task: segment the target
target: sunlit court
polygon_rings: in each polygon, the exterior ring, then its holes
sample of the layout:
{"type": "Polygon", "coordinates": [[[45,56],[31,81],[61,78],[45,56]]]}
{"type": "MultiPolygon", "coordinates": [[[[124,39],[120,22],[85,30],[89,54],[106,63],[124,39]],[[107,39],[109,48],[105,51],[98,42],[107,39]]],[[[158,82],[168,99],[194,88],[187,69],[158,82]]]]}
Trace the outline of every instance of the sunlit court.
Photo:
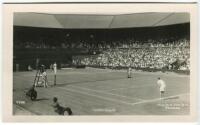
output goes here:
{"type": "Polygon", "coordinates": [[[35,101],[31,101],[28,97],[25,96],[24,91],[33,85],[34,80],[36,71],[24,72],[14,72],[13,77],[13,101],[14,107],[13,114],[18,115],[54,115],[56,114],[51,106],[53,97],[57,97],[61,105],[68,107],[72,109],[74,115],[186,115],[190,113],[189,92],[189,75],[187,75],[169,72],[152,72],[136,71],[132,71],[132,78],[127,78],[127,74],[125,70],[98,69],[94,68],[87,68],[81,69],[71,68],[59,70],[57,73],[56,84],[54,87],[54,74],[52,70],[47,70],[48,88],[40,87],[36,87],[35,89],[39,95],[35,101]],[[161,100],[160,95],[159,89],[156,83],[159,76],[165,81],[167,86],[165,95],[161,100]]]}

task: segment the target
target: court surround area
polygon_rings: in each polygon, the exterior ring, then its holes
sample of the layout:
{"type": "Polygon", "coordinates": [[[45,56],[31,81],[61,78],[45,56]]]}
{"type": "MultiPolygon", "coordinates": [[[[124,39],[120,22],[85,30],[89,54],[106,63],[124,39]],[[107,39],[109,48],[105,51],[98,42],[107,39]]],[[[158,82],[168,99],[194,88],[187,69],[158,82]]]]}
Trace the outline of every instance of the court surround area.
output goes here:
{"type": "Polygon", "coordinates": [[[57,85],[53,87],[54,75],[52,70],[47,70],[47,76],[50,87],[46,88],[40,87],[35,88],[38,93],[37,101],[32,101],[24,95],[24,91],[30,88],[33,84],[36,72],[37,71],[23,72],[13,72],[13,115],[57,115],[54,111],[52,106],[53,100],[52,102],[53,97],[57,97],[59,103],[63,106],[70,107],[72,110],[74,115],[189,115],[190,110],[189,95],[190,86],[189,81],[189,75],[178,74],[170,72],[153,72],[133,71],[133,77],[128,79],[127,76],[127,72],[124,70],[98,69],[94,68],[90,68],[80,69],[71,68],[67,69],[58,70],[57,75],[57,85]],[[161,101],[159,93],[159,89],[156,83],[159,76],[165,81],[167,86],[166,91],[165,97],[163,99],[164,103],[161,103],[161,101]]]}

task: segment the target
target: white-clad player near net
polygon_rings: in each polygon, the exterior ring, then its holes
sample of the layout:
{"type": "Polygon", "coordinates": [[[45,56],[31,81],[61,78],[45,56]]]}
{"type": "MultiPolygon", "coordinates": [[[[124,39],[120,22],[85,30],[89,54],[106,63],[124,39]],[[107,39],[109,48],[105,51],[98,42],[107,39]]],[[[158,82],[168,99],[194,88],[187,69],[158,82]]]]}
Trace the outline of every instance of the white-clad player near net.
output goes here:
{"type": "Polygon", "coordinates": [[[57,70],[57,66],[56,61],[53,65],[54,77],[54,85],[56,85],[56,76],[57,70]]]}
{"type": "Polygon", "coordinates": [[[157,83],[158,86],[160,91],[160,97],[161,99],[165,96],[164,95],[166,89],[166,85],[164,81],[165,80],[162,80],[159,76],[157,83]]]}

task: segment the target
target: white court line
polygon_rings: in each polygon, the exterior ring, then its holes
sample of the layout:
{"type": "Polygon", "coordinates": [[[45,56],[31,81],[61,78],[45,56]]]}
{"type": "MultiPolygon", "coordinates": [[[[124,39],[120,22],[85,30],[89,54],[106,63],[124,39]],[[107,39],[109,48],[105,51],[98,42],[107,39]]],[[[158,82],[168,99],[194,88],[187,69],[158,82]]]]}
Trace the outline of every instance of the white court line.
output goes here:
{"type": "MultiPolygon", "coordinates": [[[[130,99],[134,99],[141,100],[140,102],[141,102],[143,102],[144,100],[144,102],[148,101],[152,101],[151,100],[147,100],[136,98],[130,98],[128,97],[115,94],[102,91],[95,90],[84,88],[81,89],[87,89],[87,90],[101,93],[113,95],[121,97],[130,99]]],[[[71,85],[67,85],[73,87],[77,88],[75,87],[79,88],[81,87],[79,87],[71,85]]],[[[159,101],[160,99],[161,98],[157,98],[152,100],[156,100],[158,99],[159,101]]],[[[48,81],[49,83],[53,83],[53,81],[48,81]]],[[[136,101],[136,104],[139,103],[138,101],[137,103],[136,101]]],[[[19,78],[22,79],[24,78],[19,78]]],[[[136,87],[139,88],[141,87],[136,87]]],[[[63,82],[62,84],[64,84],[63,82]]],[[[143,87],[145,87],[144,85],[143,87]]],[[[146,86],[147,86],[147,85],[146,84],[146,86]]],[[[149,84],[149,86],[150,86],[150,85],[149,84]]],[[[126,87],[126,89],[127,89],[127,88],[126,87]]]]}
{"type": "MultiPolygon", "coordinates": [[[[60,76],[65,75],[69,75],[78,74],[82,74],[85,75],[83,74],[87,75],[98,74],[105,74],[114,72],[115,71],[111,71],[99,72],[81,72],[72,71],[68,72],[60,72],[56,74],[58,75],[62,75],[60,76]]],[[[16,77],[25,76],[35,76],[36,72],[35,73],[34,75],[32,74],[28,74],[32,72],[28,72],[28,73],[21,75],[18,76],[14,75],[12,76],[16,77]]],[[[51,76],[55,74],[52,72],[47,71],[47,75],[51,76]]],[[[24,73],[26,72],[21,72],[24,73]]]]}
{"type": "Polygon", "coordinates": [[[91,96],[97,97],[105,100],[112,101],[125,104],[133,106],[139,104],[141,104],[145,103],[158,101],[164,99],[171,98],[183,95],[187,95],[190,93],[184,93],[176,95],[165,97],[161,99],[162,98],[157,98],[149,100],[145,100],[134,103],[130,103],[123,101],[121,101],[109,98],[96,95],[92,95],[88,93],[77,91],[73,89],[73,90],[68,89],[59,87],[57,88],[61,89],[66,90],[79,93],[91,96]]]}
{"type": "Polygon", "coordinates": [[[132,106],[139,104],[147,103],[152,102],[153,102],[166,99],[176,97],[178,96],[189,95],[189,93],[184,93],[176,95],[175,95],[162,98],[157,98],[149,100],[139,101],[141,102],[132,103],[132,106]]]}
{"type": "MultiPolygon", "coordinates": [[[[78,88],[87,90],[96,92],[109,95],[112,95],[124,98],[130,99],[134,99],[142,101],[144,99],[136,98],[129,98],[129,97],[116,94],[106,92],[102,91],[89,89],[87,88],[83,88],[71,85],[69,85],[67,86],[78,88]]],[[[53,83],[53,81],[48,81],[49,83],[53,83]]],[[[18,77],[19,78],[25,80],[24,78],[18,77]]],[[[29,81],[31,80],[26,80],[29,81]]],[[[60,83],[63,84],[65,83],[60,83]]]]}
{"type": "MultiPolygon", "coordinates": [[[[107,94],[107,95],[114,95],[114,96],[122,97],[122,98],[127,98],[127,99],[136,99],[136,100],[139,100],[141,101],[145,99],[140,99],[140,98],[130,98],[131,97],[123,96],[123,95],[118,95],[118,94],[110,93],[105,91],[99,91],[99,90],[92,90],[93,89],[83,88],[83,87],[78,87],[73,85],[67,85],[71,87],[74,87],[75,88],[85,89],[85,90],[93,91],[98,93],[107,94]]],[[[48,81],[49,83],[53,83],[53,81],[48,81]]],[[[61,83],[61,84],[65,84],[65,83],[61,83]]],[[[20,79],[23,79],[23,78],[20,78],[20,79]]],[[[30,80],[27,80],[30,81],[30,80]]],[[[18,77],[19,78],[19,77],[18,77]]]]}
{"type": "Polygon", "coordinates": [[[156,86],[154,85],[142,85],[144,86],[140,86],[134,87],[136,86],[132,87],[127,87],[129,88],[125,87],[118,88],[107,90],[110,91],[119,90],[123,89],[127,89],[134,88],[132,89],[137,88],[141,88],[151,86],[156,86]]]}
{"type": "Polygon", "coordinates": [[[74,92],[83,94],[91,96],[100,98],[106,100],[116,102],[121,103],[132,106],[139,104],[147,103],[152,102],[158,101],[164,99],[171,98],[175,97],[189,94],[190,93],[186,93],[170,96],[166,97],[161,99],[162,98],[157,98],[149,100],[145,100],[134,103],[124,102],[126,101],[121,101],[105,97],[104,97],[97,95],[92,94],[94,95],[92,95],[88,93],[74,90],[75,89],[69,89],[58,87],[59,89],[66,90],[74,92]]]}
{"type": "Polygon", "coordinates": [[[106,97],[101,96],[93,94],[90,94],[85,92],[77,91],[73,89],[69,89],[58,87],[59,89],[66,90],[78,93],[91,96],[103,99],[104,100],[115,102],[124,104],[128,105],[132,105],[132,103],[124,102],[126,101],[121,101],[114,99],[113,99],[106,97]]]}
{"type": "MultiPolygon", "coordinates": [[[[109,79],[101,80],[87,81],[83,81],[82,83],[90,84],[91,82],[95,83],[96,82],[108,81],[121,80],[121,78],[119,79],[109,79]]],[[[31,82],[29,79],[22,78],[19,76],[15,76],[14,80],[15,79],[17,78],[18,79],[27,80],[25,81],[30,81],[31,82]]],[[[74,83],[74,81],[68,83],[67,82],[65,83],[58,82],[62,84],[67,84],[74,83]]],[[[54,81],[50,81],[48,80],[48,83],[54,83],[54,81]]],[[[75,81],[75,83],[80,82],[81,84],[81,81],[75,81]]],[[[104,83],[102,84],[106,84],[108,83],[104,83]]],[[[33,81],[32,82],[34,82],[34,78],[33,81]]],[[[48,77],[46,78],[48,79],[48,77]]]]}
{"type": "Polygon", "coordinates": [[[71,87],[78,88],[91,91],[104,94],[117,96],[120,97],[129,99],[133,99],[140,100],[140,101],[144,99],[137,98],[133,97],[135,98],[132,98],[125,96],[112,93],[109,93],[105,91],[94,90],[82,87],[72,86],[74,85],[68,85],[71,87]]]}
{"type": "MultiPolygon", "coordinates": [[[[16,108],[19,108],[16,110],[23,110],[28,113],[30,113],[30,115],[41,115],[39,113],[33,112],[19,105],[15,104],[12,104],[16,106],[16,108]]],[[[17,114],[16,112],[15,114],[17,114]]]]}
{"type": "Polygon", "coordinates": [[[90,72],[92,73],[79,72],[62,72],[58,74],[60,75],[73,74],[80,74],[87,75],[96,74],[100,74],[111,73],[109,72],[97,72],[99,73],[95,72],[97,73],[90,72]]]}

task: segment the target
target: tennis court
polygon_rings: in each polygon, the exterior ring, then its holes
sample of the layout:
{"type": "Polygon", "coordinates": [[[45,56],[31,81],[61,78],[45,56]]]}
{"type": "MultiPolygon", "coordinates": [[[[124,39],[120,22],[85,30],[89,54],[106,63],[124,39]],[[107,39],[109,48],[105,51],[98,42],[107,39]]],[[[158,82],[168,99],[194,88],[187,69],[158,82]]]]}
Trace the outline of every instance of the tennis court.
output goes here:
{"type": "MultiPolygon", "coordinates": [[[[127,78],[127,74],[125,70],[120,70],[98,69],[93,68],[79,69],[70,69],[58,70],[57,75],[57,85],[48,88],[38,87],[36,89],[38,93],[37,101],[32,101],[24,95],[24,91],[30,88],[33,84],[36,72],[37,71],[25,72],[13,72],[13,115],[57,115],[51,105],[53,103],[52,98],[54,97],[58,97],[58,102],[63,106],[70,107],[72,110],[74,115],[186,115],[190,113],[189,92],[190,88],[189,79],[189,75],[182,75],[173,73],[151,72],[133,71],[133,78],[127,78]],[[160,77],[165,81],[167,86],[165,96],[163,100],[165,103],[161,103],[159,92],[156,82],[158,77],[160,77]]],[[[54,78],[53,71],[49,70],[48,69],[47,73],[49,85],[53,85],[54,78]]]]}

